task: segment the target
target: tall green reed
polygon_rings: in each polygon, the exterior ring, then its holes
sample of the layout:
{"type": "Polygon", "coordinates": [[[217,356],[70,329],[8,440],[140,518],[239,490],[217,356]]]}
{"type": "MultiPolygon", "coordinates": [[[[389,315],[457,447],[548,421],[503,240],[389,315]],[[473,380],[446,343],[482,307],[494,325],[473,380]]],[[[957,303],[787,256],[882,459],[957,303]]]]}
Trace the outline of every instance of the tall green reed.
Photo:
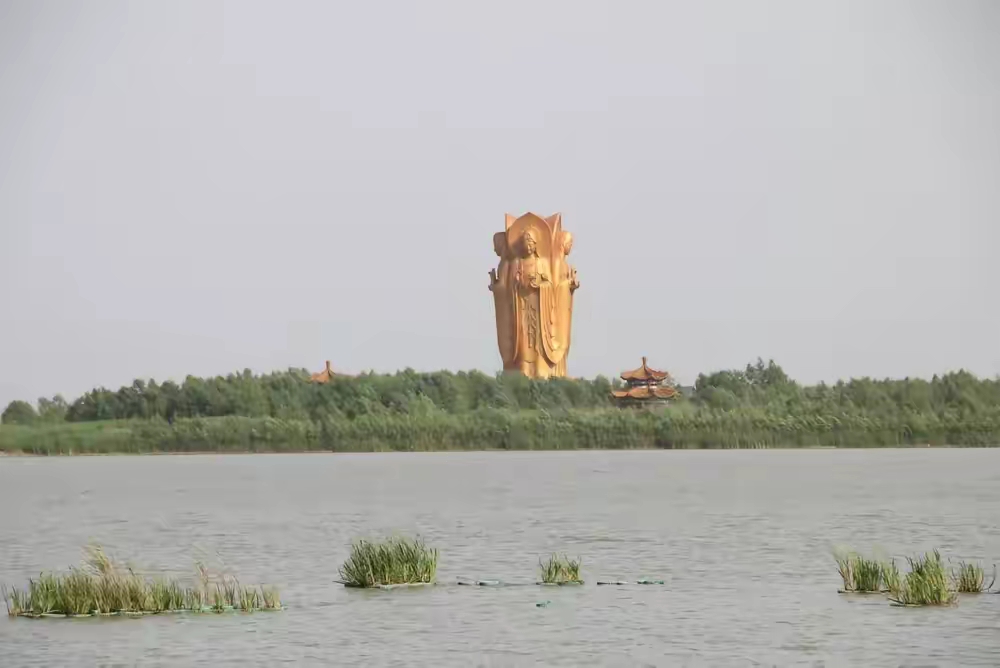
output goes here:
{"type": "MultiPolygon", "coordinates": [[[[192,587],[183,587],[179,582],[162,578],[147,578],[138,574],[130,567],[118,564],[98,546],[89,546],[84,567],[72,568],[61,574],[43,573],[36,579],[30,579],[25,590],[2,588],[9,616],[113,614],[118,613],[155,613],[171,611],[200,611],[204,609],[209,582],[208,572],[202,568],[200,582],[192,587]]],[[[216,584],[215,602],[219,604],[218,610],[231,609],[243,610],[280,609],[281,603],[276,590],[264,588],[244,588],[233,578],[223,575],[220,583],[216,584]]]]}
{"type": "Polygon", "coordinates": [[[989,585],[986,585],[985,572],[982,566],[976,563],[969,563],[961,560],[957,569],[953,571],[952,576],[955,589],[961,593],[980,593],[991,589],[996,580],[996,567],[994,564],[992,579],[989,585]]]}
{"type": "Polygon", "coordinates": [[[880,592],[890,587],[888,583],[898,581],[899,574],[893,561],[885,562],[872,559],[867,559],[853,552],[839,552],[834,555],[843,584],[843,592],[867,593],[880,592]]]}
{"type": "Polygon", "coordinates": [[[338,571],[343,584],[355,587],[369,587],[405,584],[432,583],[435,576],[438,558],[438,550],[427,547],[421,538],[392,537],[382,541],[359,540],[352,544],[350,555],[338,571]]]}
{"type": "Polygon", "coordinates": [[[546,561],[539,560],[539,565],[541,582],[545,584],[559,584],[578,583],[583,581],[580,578],[580,569],[582,561],[579,559],[573,560],[564,555],[560,556],[556,554],[552,554],[546,561]]]}
{"type": "Polygon", "coordinates": [[[910,570],[889,594],[890,599],[897,604],[911,606],[940,605],[948,605],[956,601],[955,592],[951,589],[948,575],[939,552],[935,550],[922,556],[908,558],[910,570]]]}

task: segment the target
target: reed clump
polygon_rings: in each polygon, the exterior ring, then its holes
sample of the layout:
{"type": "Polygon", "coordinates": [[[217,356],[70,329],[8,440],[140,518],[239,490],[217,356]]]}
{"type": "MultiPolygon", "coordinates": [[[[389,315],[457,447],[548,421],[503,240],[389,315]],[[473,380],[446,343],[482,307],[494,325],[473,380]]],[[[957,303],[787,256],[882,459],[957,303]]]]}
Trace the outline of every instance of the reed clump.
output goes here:
{"type": "Polygon", "coordinates": [[[194,586],[185,587],[179,582],[162,578],[148,578],[136,573],[132,568],[115,562],[97,545],[87,548],[87,558],[82,566],[72,568],[66,573],[41,573],[37,579],[30,579],[26,589],[2,588],[9,616],[39,617],[44,616],[79,616],[125,614],[151,614],[169,612],[243,611],[276,610],[282,608],[277,590],[261,587],[243,587],[235,577],[223,575],[214,582],[204,567],[200,567],[201,578],[194,586]]]}
{"type": "Polygon", "coordinates": [[[985,575],[985,571],[982,566],[976,563],[968,563],[961,560],[957,569],[953,571],[952,575],[955,591],[962,593],[978,593],[989,591],[995,582],[996,578],[996,567],[994,564],[992,580],[989,585],[986,585],[985,575]]]}
{"type": "Polygon", "coordinates": [[[899,574],[894,562],[884,562],[873,559],[867,559],[853,552],[834,555],[843,584],[842,592],[853,593],[873,593],[880,592],[890,589],[890,584],[899,582],[899,574]]]}
{"type": "Polygon", "coordinates": [[[889,597],[895,604],[910,606],[941,605],[949,605],[955,602],[956,594],[949,585],[949,578],[939,552],[935,550],[924,555],[908,558],[910,570],[890,591],[889,597]]]}
{"type": "Polygon", "coordinates": [[[547,561],[539,560],[541,582],[544,584],[559,584],[582,583],[580,576],[581,559],[573,560],[564,555],[560,557],[558,554],[552,554],[547,561]]]}
{"type": "Polygon", "coordinates": [[[436,572],[438,557],[437,549],[427,547],[421,538],[392,537],[382,541],[359,540],[353,543],[350,555],[339,570],[342,585],[354,587],[373,587],[412,584],[428,584],[433,582],[436,572]]]}

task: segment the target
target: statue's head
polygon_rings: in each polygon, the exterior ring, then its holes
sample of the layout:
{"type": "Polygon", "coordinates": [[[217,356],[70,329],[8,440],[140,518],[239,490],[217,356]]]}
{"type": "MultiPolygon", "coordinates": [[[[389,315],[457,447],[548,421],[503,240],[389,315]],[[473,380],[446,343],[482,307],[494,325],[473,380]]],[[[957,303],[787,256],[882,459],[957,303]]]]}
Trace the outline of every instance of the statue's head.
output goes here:
{"type": "Polygon", "coordinates": [[[527,255],[532,255],[536,253],[537,247],[537,243],[536,232],[529,228],[524,233],[522,239],[522,245],[527,255]]]}
{"type": "Polygon", "coordinates": [[[493,241],[495,253],[502,258],[506,255],[507,247],[507,243],[506,232],[500,232],[493,235],[493,241]]]}
{"type": "Polygon", "coordinates": [[[562,234],[562,250],[565,255],[569,255],[572,249],[573,243],[573,238],[572,233],[564,231],[562,234]]]}

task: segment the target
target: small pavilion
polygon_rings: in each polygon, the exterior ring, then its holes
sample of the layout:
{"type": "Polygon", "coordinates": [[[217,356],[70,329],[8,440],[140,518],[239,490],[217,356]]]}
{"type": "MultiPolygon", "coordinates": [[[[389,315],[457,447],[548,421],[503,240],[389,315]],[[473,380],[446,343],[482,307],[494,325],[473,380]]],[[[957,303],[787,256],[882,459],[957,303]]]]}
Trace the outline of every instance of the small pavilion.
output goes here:
{"type": "Polygon", "coordinates": [[[328,359],[325,363],[325,368],[323,371],[316,373],[310,375],[310,382],[323,384],[329,382],[334,375],[331,365],[331,363],[328,359]]]}
{"type": "Polygon", "coordinates": [[[648,366],[646,357],[642,357],[642,364],[639,368],[621,373],[621,378],[626,384],[623,389],[612,391],[613,399],[618,406],[662,405],[679,395],[672,378],[668,372],[654,369],[648,366]]]}

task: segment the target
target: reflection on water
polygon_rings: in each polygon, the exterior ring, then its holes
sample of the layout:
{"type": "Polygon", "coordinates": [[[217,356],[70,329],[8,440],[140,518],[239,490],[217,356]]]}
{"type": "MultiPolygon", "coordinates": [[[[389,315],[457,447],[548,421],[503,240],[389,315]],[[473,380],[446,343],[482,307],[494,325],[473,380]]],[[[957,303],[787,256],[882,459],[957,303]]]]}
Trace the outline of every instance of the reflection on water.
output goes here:
{"type": "Polygon", "coordinates": [[[0,665],[13,666],[253,664],[338,665],[1000,665],[1000,595],[966,596],[952,609],[896,609],[879,597],[838,597],[839,580],[830,552],[837,544],[899,556],[936,547],[951,559],[1000,560],[1000,450],[713,451],[97,457],[53,459],[0,458],[0,582],[20,585],[40,571],[78,563],[81,546],[94,539],[139,566],[185,576],[197,558],[222,562],[244,581],[277,584],[289,609],[281,614],[146,617],[140,620],[0,620],[0,665]],[[438,588],[390,592],[346,590],[332,582],[353,538],[395,531],[421,534],[441,550],[438,588]],[[533,581],[539,557],[555,550],[583,558],[584,588],[458,587],[457,578],[533,581]],[[663,577],[665,586],[596,587],[593,581],[663,577]]]}

